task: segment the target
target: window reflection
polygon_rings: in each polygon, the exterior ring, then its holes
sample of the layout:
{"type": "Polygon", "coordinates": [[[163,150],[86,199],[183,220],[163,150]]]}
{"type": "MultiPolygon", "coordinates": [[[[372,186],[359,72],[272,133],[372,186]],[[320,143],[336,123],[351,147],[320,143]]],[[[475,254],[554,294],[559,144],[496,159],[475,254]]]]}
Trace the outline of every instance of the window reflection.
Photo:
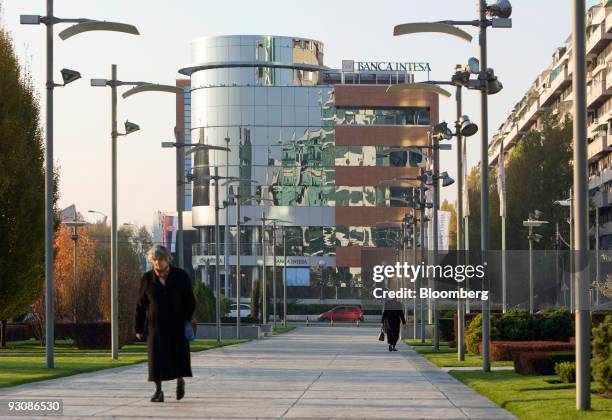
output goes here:
{"type": "Polygon", "coordinates": [[[335,121],[337,125],[409,125],[426,126],[430,125],[430,112],[429,108],[417,107],[404,107],[406,108],[388,109],[379,108],[375,109],[341,108],[337,108],[336,112],[335,121]]]}

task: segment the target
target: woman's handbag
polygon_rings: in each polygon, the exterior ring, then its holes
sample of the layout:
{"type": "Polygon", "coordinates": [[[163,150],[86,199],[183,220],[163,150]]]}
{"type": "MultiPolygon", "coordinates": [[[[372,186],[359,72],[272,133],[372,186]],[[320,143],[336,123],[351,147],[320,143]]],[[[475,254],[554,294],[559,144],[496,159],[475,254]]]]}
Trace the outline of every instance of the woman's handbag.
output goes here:
{"type": "Polygon", "coordinates": [[[383,327],[381,327],[381,329],[378,339],[380,341],[384,341],[385,339],[385,333],[383,327]]]}
{"type": "Polygon", "coordinates": [[[185,325],[184,328],[185,332],[185,336],[186,340],[191,341],[195,340],[195,335],[192,327],[190,322],[189,321],[185,321],[185,325]]]}

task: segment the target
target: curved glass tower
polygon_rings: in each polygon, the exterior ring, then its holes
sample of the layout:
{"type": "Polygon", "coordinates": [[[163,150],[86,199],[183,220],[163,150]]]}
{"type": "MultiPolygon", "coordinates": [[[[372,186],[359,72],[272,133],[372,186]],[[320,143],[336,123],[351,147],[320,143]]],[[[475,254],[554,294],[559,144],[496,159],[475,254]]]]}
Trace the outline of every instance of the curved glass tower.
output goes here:
{"type": "Polygon", "coordinates": [[[240,178],[230,188],[241,195],[241,235],[236,232],[236,205],[228,201],[230,186],[220,183],[219,192],[222,284],[231,297],[236,293],[236,242],[241,242],[241,297],[251,295],[251,283],[262,277],[262,216],[279,220],[275,234],[270,222],[265,232],[267,283],[272,278],[273,252],[277,257],[277,288],[286,277],[292,298],[325,299],[342,298],[361,298],[366,284],[361,277],[362,252],[375,248],[394,257],[399,241],[400,227],[381,224],[400,219],[412,211],[390,197],[401,197],[409,201],[414,196],[412,187],[383,185],[386,179],[418,176],[419,153],[408,151],[407,146],[428,145],[427,132],[431,123],[437,122],[437,97],[426,92],[410,91],[389,94],[385,91],[389,84],[407,82],[410,75],[405,72],[349,72],[329,69],[323,65],[323,44],[319,41],[295,37],[251,35],[205,37],[192,41],[192,63],[179,71],[189,77],[191,103],[190,126],[192,143],[228,147],[231,151],[199,150],[194,154],[190,174],[192,178],[192,225],[199,230],[200,242],[193,248],[193,264],[205,282],[212,283],[215,267],[215,205],[214,182],[209,180],[216,166],[219,175],[240,178]]]}

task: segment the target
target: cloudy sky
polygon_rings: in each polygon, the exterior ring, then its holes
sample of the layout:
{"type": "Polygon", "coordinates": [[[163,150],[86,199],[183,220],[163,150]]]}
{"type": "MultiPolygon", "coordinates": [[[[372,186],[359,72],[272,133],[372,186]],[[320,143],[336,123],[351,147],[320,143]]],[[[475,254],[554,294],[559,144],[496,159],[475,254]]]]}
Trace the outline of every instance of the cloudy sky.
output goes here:
{"type": "MultiPolygon", "coordinates": [[[[55,0],[55,15],[64,18],[82,17],[131,23],[139,28],[141,36],[106,33],[88,33],[63,41],[55,38],[55,78],[61,80],[59,70],[64,67],[81,71],[83,79],[55,92],[55,160],[61,169],[60,206],[75,204],[80,212],[95,209],[110,215],[110,89],[89,87],[89,78],[110,78],[110,64],[117,64],[119,79],[173,84],[179,76],[177,69],[190,62],[190,40],[209,35],[258,34],[298,36],[321,40],[325,46],[325,65],[339,69],[342,59],[396,61],[426,61],[431,63],[431,79],[448,79],[455,65],[465,63],[470,56],[478,56],[477,36],[472,43],[445,36],[432,34],[392,37],[393,26],[399,23],[450,19],[469,20],[476,18],[476,0],[379,0],[372,2],[357,0],[266,1],[228,0],[224,1],[168,0],[55,0]]],[[[171,149],[161,149],[159,142],[172,139],[175,120],[175,99],[172,95],[150,93],[119,101],[118,119],[136,121],[142,130],[119,140],[119,221],[151,225],[155,210],[175,210],[175,173],[174,154],[171,149]]],[[[571,32],[572,1],[568,0],[513,0],[513,28],[488,30],[489,62],[504,85],[504,90],[490,99],[490,130],[492,135],[536,77],[550,62],[555,48],[564,44],[571,32]]],[[[19,14],[45,14],[45,0],[0,0],[3,5],[1,21],[13,37],[18,58],[31,74],[40,96],[44,101],[44,26],[19,26],[19,14]]],[[[464,112],[480,121],[478,93],[464,93],[464,112]]],[[[453,99],[441,99],[441,119],[454,120],[453,99]]],[[[441,166],[453,176],[456,170],[452,151],[443,153],[441,166]]],[[[468,150],[468,163],[472,166],[480,160],[477,135],[468,150]]],[[[455,187],[443,192],[443,198],[455,199],[455,187]]],[[[66,26],[58,24],[56,33],[66,26]]],[[[588,6],[598,2],[590,0],[588,6]]]]}

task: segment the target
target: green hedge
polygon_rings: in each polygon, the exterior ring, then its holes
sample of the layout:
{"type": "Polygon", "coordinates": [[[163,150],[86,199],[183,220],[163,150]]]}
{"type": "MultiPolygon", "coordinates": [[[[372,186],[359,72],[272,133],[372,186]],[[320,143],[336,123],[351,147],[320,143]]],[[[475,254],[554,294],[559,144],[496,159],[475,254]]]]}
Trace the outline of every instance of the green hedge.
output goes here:
{"type": "MultiPolygon", "coordinates": [[[[491,341],[568,341],[574,335],[573,322],[570,313],[565,310],[547,310],[535,315],[531,314],[527,311],[512,310],[502,314],[491,314],[491,341]]],[[[469,352],[479,354],[478,346],[482,339],[482,314],[477,314],[467,326],[465,342],[469,352]]]]}
{"type": "Polygon", "coordinates": [[[612,392],[612,315],[607,315],[602,323],[598,327],[593,330],[593,346],[592,369],[594,379],[599,382],[602,392],[612,392]]]}
{"type": "Polygon", "coordinates": [[[454,318],[440,318],[439,321],[440,340],[449,342],[455,340],[454,326],[454,318]]]}

